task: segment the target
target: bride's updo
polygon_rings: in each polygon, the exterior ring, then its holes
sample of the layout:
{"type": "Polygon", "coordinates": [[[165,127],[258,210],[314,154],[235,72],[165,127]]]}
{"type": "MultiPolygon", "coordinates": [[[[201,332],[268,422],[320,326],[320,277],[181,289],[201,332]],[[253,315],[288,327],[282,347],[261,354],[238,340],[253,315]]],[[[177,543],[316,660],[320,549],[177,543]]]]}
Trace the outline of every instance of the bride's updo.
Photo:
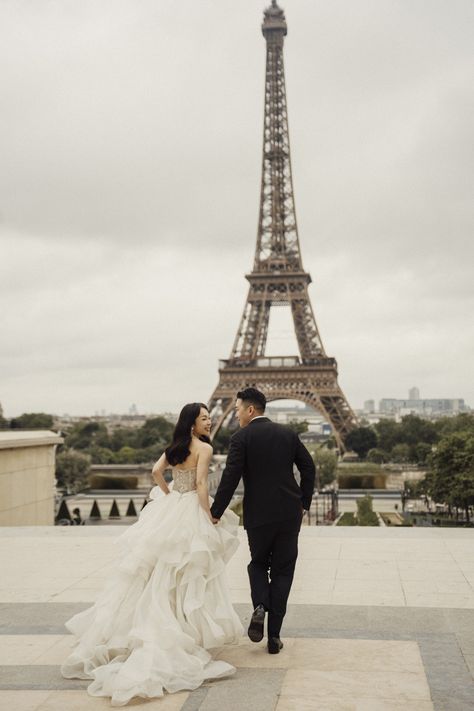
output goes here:
{"type": "MultiPolygon", "coordinates": [[[[208,407],[203,403],[189,403],[184,406],[181,411],[173,433],[172,441],[165,451],[166,459],[170,465],[175,466],[185,461],[190,454],[190,445],[192,437],[191,431],[194,424],[200,413],[203,407],[208,412],[208,407]]],[[[203,435],[198,438],[210,444],[211,442],[208,436],[203,435]]]]}

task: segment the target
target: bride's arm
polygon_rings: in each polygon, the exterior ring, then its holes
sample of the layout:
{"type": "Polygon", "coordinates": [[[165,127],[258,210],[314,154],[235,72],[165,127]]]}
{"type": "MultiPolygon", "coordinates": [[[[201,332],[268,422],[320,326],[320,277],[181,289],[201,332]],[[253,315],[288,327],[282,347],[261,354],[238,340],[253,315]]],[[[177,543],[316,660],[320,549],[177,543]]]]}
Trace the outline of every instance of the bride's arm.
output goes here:
{"type": "Polygon", "coordinates": [[[165,454],[163,453],[159,460],[155,463],[152,469],[152,477],[155,482],[161,489],[165,494],[169,494],[170,491],[164,478],[164,472],[168,465],[165,454]]]}
{"type": "Polygon", "coordinates": [[[199,454],[197,465],[196,485],[200,505],[209,517],[212,523],[212,518],[209,503],[208,480],[208,471],[213,452],[212,446],[204,443],[202,450],[199,454]]]}

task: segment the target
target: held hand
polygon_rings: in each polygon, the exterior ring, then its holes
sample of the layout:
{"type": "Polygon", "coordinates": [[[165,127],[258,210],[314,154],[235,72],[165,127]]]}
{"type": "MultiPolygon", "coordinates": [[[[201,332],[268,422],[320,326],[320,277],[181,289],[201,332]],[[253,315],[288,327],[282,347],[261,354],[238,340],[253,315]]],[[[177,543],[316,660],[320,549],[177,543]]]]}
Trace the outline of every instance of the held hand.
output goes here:
{"type": "Polygon", "coordinates": [[[211,520],[214,525],[219,523],[220,519],[216,518],[211,516],[211,520]]]}

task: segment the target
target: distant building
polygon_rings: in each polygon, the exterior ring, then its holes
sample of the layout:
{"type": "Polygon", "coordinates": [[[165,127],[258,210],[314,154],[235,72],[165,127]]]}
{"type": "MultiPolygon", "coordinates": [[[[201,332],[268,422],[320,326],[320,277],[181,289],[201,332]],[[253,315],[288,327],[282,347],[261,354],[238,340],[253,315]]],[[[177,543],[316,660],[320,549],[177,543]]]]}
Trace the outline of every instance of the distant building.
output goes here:
{"type": "Polygon", "coordinates": [[[178,415],[174,413],[164,412],[166,413],[148,414],[118,414],[82,416],[72,416],[68,415],[58,416],[54,417],[54,427],[61,430],[66,429],[72,425],[93,421],[104,424],[109,432],[122,428],[139,428],[143,426],[147,420],[156,417],[163,417],[174,425],[177,421],[178,415]]]}
{"type": "Polygon", "coordinates": [[[457,414],[468,410],[463,399],[398,399],[382,398],[379,404],[379,412],[383,415],[398,415],[415,414],[426,417],[457,414]]]}
{"type": "Polygon", "coordinates": [[[375,412],[375,402],[372,398],[371,400],[367,400],[364,402],[363,411],[364,413],[371,414],[375,412]]]}
{"type": "Polygon", "coordinates": [[[308,406],[277,406],[269,404],[266,409],[266,415],[275,422],[282,424],[287,425],[291,422],[306,422],[308,425],[307,437],[312,434],[316,436],[330,436],[332,431],[331,426],[319,412],[308,406]]]}
{"type": "Polygon", "coordinates": [[[409,391],[408,399],[411,400],[419,400],[420,398],[420,392],[418,388],[416,387],[412,387],[409,391]]]}

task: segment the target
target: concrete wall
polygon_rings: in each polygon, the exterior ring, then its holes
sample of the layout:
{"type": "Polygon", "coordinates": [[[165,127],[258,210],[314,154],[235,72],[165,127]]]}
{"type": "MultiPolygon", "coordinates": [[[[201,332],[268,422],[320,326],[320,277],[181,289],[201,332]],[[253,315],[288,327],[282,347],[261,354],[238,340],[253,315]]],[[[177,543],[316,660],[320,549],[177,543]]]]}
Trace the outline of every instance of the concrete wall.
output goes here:
{"type": "Polygon", "coordinates": [[[55,452],[57,445],[64,441],[56,433],[48,431],[0,431],[0,526],[54,525],[55,452]]]}

